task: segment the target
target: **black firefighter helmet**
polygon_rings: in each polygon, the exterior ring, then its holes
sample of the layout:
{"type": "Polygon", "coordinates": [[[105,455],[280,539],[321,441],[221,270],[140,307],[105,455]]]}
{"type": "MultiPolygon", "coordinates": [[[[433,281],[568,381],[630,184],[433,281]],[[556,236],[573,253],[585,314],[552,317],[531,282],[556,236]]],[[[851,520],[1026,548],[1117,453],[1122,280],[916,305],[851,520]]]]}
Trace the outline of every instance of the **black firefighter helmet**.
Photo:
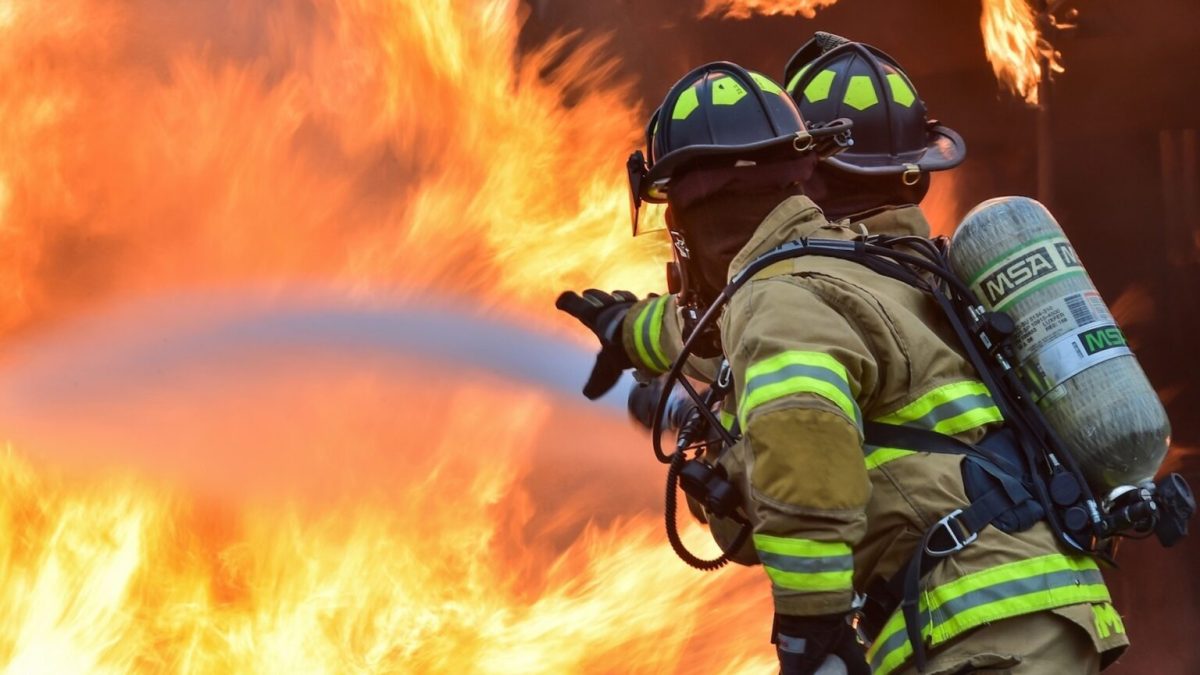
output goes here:
{"type": "Polygon", "coordinates": [[[806,119],[817,122],[848,117],[854,124],[854,146],[827,161],[831,166],[858,175],[901,175],[906,184],[916,183],[922,172],[950,169],[963,161],[966,151],[964,140],[953,130],[927,118],[926,108],[904,70],[892,57],[874,47],[819,31],[791,57],[785,68],[786,87],[806,119]]]}
{"type": "Polygon", "coordinates": [[[815,152],[825,155],[838,151],[849,144],[850,121],[832,120],[818,127],[806,125],[795,103],[779,84],[764,76],[728,62],[713,62],[694,69],[678,81],[652,116],[645,131],[648,160],[639,149],[630,156],[627,165],[630,182],[632,214],[635,235],[640,202],[662,203],[666,201],[671,177],[684,168],[780,160],[815,152]]]}

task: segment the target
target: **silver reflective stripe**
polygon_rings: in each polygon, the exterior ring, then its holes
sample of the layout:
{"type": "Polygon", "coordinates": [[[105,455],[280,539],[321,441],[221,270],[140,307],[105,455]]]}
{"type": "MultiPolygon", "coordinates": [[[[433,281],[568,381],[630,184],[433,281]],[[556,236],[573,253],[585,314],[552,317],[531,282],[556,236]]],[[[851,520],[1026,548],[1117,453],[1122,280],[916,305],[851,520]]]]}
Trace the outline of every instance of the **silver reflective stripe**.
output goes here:
{"type": "Polygon", "coordinates": [[[853,556],[821,557],[796,557],[783,554],[764,552],[760,550],[758,556],[763,565],[782,571],[807,573],[841,571],[853,571],[853,556]]]}
{"type": "Polygon", "coordinates": [[[667,296],[661,296],[649,304],[643,311],[641,319],[641,341],[651,367],[665,373],[670,364],[663,363],[657,354],[658,346],[652,337],[652,331],[656,322],[661,322],[662,318],[658,314],[662,308],[661,306],[666,300],[667,296]]]}
{"type": "Polygon", "coordinates": [[[739,401],[739,419],[744,429],[749,412],[759,406],[786,396],[801,394],[817,395],[833,403],[862,430],[862,416],[845,374],[845,368],[829,355],[823,353],[791,351],[779,354],[754,364],[747,371],[746,391],[739,401]]]}
{"type": "Polygon", "coordinates": [[[989,408],[995,405],[993,399],[987,394],[975,394],[948,401],[936,407],[925,415],[906,424],[929,430],[933,429],[938,423],[976,409],[989,408]]]}
{"type": "MultiPolygon", "coordinates": [[[[919,593],[919,633],[928,644],[935,646],[987,622],[1074,604],[1111,601],[1101,573],[1092,560],[1085,558],[1051,554],[1004,564],[966,575],[919,593]]],[[[868,654],[874,672],[885,675],[896,670],[910,658],[912,651],[902,613],[897,609],[888,619],[868,654]]]]}
{"type": "MultiPolygon", "coordinates": [[[[795,377],[805,376],[824,381],[835,386],[844,393],[848,400],[854,401],[847,382],[841,377],[827,368],[800,364],[791,364],[776,371],[756,376],[747,383],[747,398],[755,391],[767,386],[788,380],[795,377]]],[[[855,405],[856,421],[861,424],[861,414],[855,405]]]]}
{"type": "MultiPolygon", "coordinates": [[[[936,623],[941,623],[958,614],[979,606],[1004,599],[1052,589],[1073,586],[1080,582],[1084,584],[1103,584],[1102,574],[1097,570],[1065,570],[1037,576],[1012,580],[981,588],[945,602],[932,613],[936,623]]],[[[929,623],[925,621],[923,626],[929,623]]]]}
{"type": "Polygon", "coordinates": [[[783,651],[798,654],[803,654],[806,652],[807,642],[806,638],[802,638],[794,637],[782,634],[777,635],[779,649],[783,651]]]}

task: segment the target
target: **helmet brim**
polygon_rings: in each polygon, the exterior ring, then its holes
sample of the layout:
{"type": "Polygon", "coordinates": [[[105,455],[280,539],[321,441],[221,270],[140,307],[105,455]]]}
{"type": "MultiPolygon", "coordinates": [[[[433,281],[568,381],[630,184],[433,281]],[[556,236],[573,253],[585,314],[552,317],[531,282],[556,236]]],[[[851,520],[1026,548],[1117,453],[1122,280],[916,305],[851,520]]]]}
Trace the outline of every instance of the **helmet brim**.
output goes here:
{"type": "Polygon", "coordinates": [[[842,139],[847,136],[852,124],[849,120],[841,119],[817,129],[786,135],[754,143],[736,146],[720,145],[691,145],[669,153],[653,165],[642,182],[641,199],[651,203],[662,203],[666,201],[667,185],[672,175],[690,164],[702,164],[709,166],[735,163],[739,161],[766,161],[802,158],[815,152],[827,155],[840,150],[844,147],[842,139]]]}
{"type": "Polygon", "coordinates": [[[928,128],[928,142],[925,148],[913,153],[905,153],[899,156],[875,154],[855,153],[852,147],[843,153],[824,159],[827,163],[841,170],[858,175],[884,175],[903,174],[915,167],[923,172],[941,171],[956,167],[964,161],[966,156],[966,146],[961,136],[952,129],[938,124],[928,128]]]}

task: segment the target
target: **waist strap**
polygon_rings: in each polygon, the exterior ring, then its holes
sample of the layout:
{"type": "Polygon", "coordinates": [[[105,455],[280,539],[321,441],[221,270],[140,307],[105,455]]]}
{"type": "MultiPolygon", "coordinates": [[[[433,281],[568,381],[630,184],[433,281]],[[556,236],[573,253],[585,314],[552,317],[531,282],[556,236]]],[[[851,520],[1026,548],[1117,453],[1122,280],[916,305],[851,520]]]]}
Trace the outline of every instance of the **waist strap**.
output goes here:
{"type": "Polygon", "coordinates": [[[980,469],[993,479],[994,487],[973,498],[970,503],[947,514],[926,531],[918,548],[905,566],[886,582],[878,581],[868,590],[868,603],[863,607],[862,628],[873,640],[898,606],[904,616],[907,635],[918,671],[925,667],[924,643],[921,636],[918,612],[920,581],[938,562],[970,545],[988,525],[1022,505],[1037,502],[1019,478],[1025,472],[1001,455],[983,446],[1011,441],[997,431],[976,446],[946,435],[913,427],[864,422],[864,434],[866,443],[945,454],[968,456],[980,469]]]}

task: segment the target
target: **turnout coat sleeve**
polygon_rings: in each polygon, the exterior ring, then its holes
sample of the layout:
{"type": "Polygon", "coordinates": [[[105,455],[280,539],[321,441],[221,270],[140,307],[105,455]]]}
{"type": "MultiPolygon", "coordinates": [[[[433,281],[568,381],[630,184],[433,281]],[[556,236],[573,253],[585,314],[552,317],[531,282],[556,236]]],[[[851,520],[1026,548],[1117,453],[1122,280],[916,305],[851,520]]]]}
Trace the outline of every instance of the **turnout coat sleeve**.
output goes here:
{"type": "MultiPolygon", "coordinates": [[[[682,351],[683,338],[676,294],[671,294],[646,298],[635,304],[627,314],[622,326],[622,343],[625,351],[637,370],[648,376],[656,376],[666,372],[682,351]]],[[[684,371],[689,376],[709,381],[716,377],[720,359],[702,359],[693,355],[684,371]]]]}
{"type": "Polygon", "coordinates": [[[722,319],[722,339],[734,374],[738,421],[741,425],[749,490],[747,504],[754,527],[753,546],[772,584],[776,613],[791,615],[822,615],[848,610],[852,601],[853,549],[864,536],[870,485],[862,453],[862,413],[864,392],[875,391],[878,367],[862,333],[844,316],[844,308],[836,308],[822,296],[820,279],[787,275],[752,280],[735,295],[722,319]]]}

